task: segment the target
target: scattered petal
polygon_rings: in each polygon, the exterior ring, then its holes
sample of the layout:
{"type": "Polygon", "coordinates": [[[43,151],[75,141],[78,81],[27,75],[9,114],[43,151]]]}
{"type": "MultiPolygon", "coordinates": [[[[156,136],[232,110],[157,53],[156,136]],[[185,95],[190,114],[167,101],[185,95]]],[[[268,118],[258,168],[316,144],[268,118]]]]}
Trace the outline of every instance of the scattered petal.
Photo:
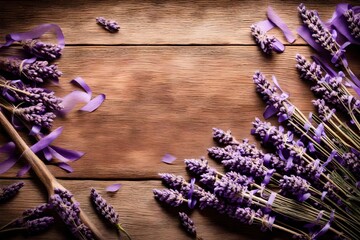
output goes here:
{"type": "Polygon", "coordinates": [[[14,166],[16,162],[17,162],[19,158],[18,158],[14,155],[12,155],[7,158],[7,159],[0,163],[0,174],[2,174],[9,170],[12,166],[14,166]]]}
{"type": "Polygon", "coordinates": [[[173,163],[176,159],[176,157],[170,154],[165,154],[162,159],[162,162],[169,164],[173,163]]]}
{"type": "Polygon", "coordinates": [[[117,192],[119,190],[122,185],[120,184],[114,184],[110,185],[111,186],[106,187],[106,191],[109,192],[117,192]]]}
{"type": "Polygon", "coordinates": [[[73,172],[73,168],[71,166],[64,162],[60,162],[62,163],[57,163],[56,165],[64,170],[69,173],[73,172]]]}

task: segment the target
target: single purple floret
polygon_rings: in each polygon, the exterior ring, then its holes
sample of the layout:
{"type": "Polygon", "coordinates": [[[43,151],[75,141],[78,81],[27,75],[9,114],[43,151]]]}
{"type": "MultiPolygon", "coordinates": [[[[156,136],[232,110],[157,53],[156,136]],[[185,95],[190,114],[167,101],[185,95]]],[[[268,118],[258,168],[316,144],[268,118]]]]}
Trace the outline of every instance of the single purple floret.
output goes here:
{"type": "Polygon", "coordinates": [[[102,26],[107,30],[110,32],[115,32],[119,31],[120,27],[116,21],[112,20],[108,20],[103,17],[97,17],[96,20],[96,22],[102,26]]]}

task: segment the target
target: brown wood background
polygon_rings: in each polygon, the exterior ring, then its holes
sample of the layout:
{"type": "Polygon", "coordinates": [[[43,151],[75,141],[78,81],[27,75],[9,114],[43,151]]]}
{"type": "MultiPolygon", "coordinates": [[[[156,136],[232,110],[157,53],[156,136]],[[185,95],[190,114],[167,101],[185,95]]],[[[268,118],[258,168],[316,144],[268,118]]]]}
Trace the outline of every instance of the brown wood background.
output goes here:
{"type": "MultiPolygon", "coordinates": [[[[256,70],[262,70],[267,76],[276,75],[282,87],[290,93],[291,99],[302,111],[307,112],[314,110],[310,102],[313,96],[308,85],[301,81],[295,68],[295,54],[300,53],[309,57],[313,52],[298,35],[294,45],[287,45],[284,53],[264,56],[251,37],[249,29],[251,24],[266,18],[266,9],[268,5],[272,6],[294,32],[300,23],[296,8],[299,3],[294,1],[94,1],[0,1],[0,37],[12,32],[26,31],[41,23],[56,23],[63,29],[67,45],[63,52],[63,57],[56,62],[63,73],[60,86],[51,88],[61,97],[75,88],[68,83],[73,77],[82,76],[92,88],[95,94],[105,93],[107,98],[103,105],[96,111],[90,114],[73,111],[65,119],[57,119],[54,127],[64,126],[64,133],[54,142],[59,146],[84,151],[87,155],[70,165],[76,170],[69,174],[53,166],[48,166],[53,174],[61,179],[61,183],[75,194],[84,209],[102,228],[108,239],[115,239],[116,235],[100,221],[89,203],[89,188],[94,187],[100,190],[121,215],[121,222],[134,239],[190,239],[179,226],[176,211],[162,206],[152,198],[152,188],[162,188],[157,173],[168,172],[186,175],[183,158],[195,158],[206,155],[206,148],[212,146],[211,127],[230,129],[237,138],[250,138],[251,121],[257,116],[261,117],[265,106],[255,92],[251,77],[256,70]],[[122,25],[119,33],[110,34],[95,23],[97,15],[116,20],[122,25]],[[110,195],[105,193],[104,188],[115,181],[124,185],[117,194],[110,195]],[[171,153],[179,159],[172,165],[161,163],[161,157],[166,153],[171,153]]],[[[289,237],[276,232],[272,235],[261,233],[257,226],[245,226],[237,224],[224,217],[219,217],[210,212],[194,212],[192,216],[198,228],[198,233],[205,239],[285,239],[289,237]]],[[[17,197],[5,204],[0,205],[0,225],[4,224],[21,213],[25,209],[46,201],[45,190],[31,173],[24,176],[25,186],[17,197]]],[[[315,3],[304,1],[308,8],[317,9],[323,19],[329,19],[338,1],[319,1],[315,3]]],[[[48,232],[30,239],[66,239],[70,237],[60,223],[48,232]]],[[[15,182],[15,175],[22,165],[22,161],[0,177],[0,186],[15,182]]],[[[360,74],[359,59],[359,48],[352,48],[349,54],[351,66],[356,74],[360,74]]],[[[10,140],[1,129],[0,144],[10,140]]],[[[278,29],[270,31],[284,41],[278,29]]]]}

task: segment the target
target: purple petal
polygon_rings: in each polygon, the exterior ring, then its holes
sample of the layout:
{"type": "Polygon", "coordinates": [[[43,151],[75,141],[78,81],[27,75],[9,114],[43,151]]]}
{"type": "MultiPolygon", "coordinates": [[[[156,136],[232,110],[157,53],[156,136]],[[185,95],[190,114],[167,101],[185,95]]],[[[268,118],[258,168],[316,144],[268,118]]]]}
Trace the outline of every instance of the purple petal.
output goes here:
{"type": "Polygon", "coordinates": [[[18,177],[22,177],[24,175],[31,169],[31,165],[27,163],[26,162],[25,166],[22,167],[18,172],[16,176],[18,177]]]}
{"type": "Polygon", "coordinates": [[[40,130],[41,130],[41,126],[35,125],[31,128],[29,135],[31,136],[35,136],[35,135],[39,134],[40,130]]]}
{"type": "Polygon", "coordinates": [[[121,184],[116,183],[118,184],[113,184],[107,187],[106,186],[106,191],[109,192],[116,192],[120,189],[121,185],[121,184]]]}
{"type": "Polygon", "coordinates": [[[64,170],[69,173],[73,172],[73,168],[69,165],[67,163],[61,162],[62,163],[57,163],[56,165],[64,170]]]}
{"type": "Polygon", "coordinates": [[[51,146],[47,148],[52,155],[54,157],[64,162],[71,161],[75,161],[82,157],[85,153],[80,151],[71,150],[62,148],[55,146],[51,146]]]}
{"type": "Polygon", "coordinates": [[[71,111],[77,104],[81,102],[88,103],[91,99],[91,95],[90,95],[87,93],[79,91],[74,91],[64,97],[62,102],[63,108],[60,112],[60,114],[64,115],[71,111]]]}
{"type": "Polygon", "coordinates": [[[31,150],[35,153],[36,153],[43,149],[47,147],[62,133],[63,127],[60,127],[53,131],[49,134],[41,139],[36,143],[30,147],[31,150]]]}
{"type": "Polygon", "coordinates": [[[99,95],[93,99],[80,109],[82,111],[92,112],[96,110],[103,102],[105,99],[105,94],[101,94],[99,95]]]}
{"type": "Polygon", "coordinates": [[[12,155],[7,158],[7,159],[0,163],[0,174],[2,174],[9,170],[12,166],[14,166],[16,162],[17,162],[19,158],[18,158],[14,155],[12,155]]]}
{"type": "Polygon", "coordinates": [[[176,159],[176,157],[172,155],[167,153],[167,154],[164,155],[162,159],[162,162],[169,164],[173,163],[176,159]]]}
{"type": "Polygon", "coordinates": [[[268,105],[265,110],[263,114],[263,116],[266,120],[267,119],[271,117],[277,113],[279,111],[272,105],[268,105]]]}
{"type": "Polygon", "coordinates": [[[76,77],[76,78],[70,81],[70,83],[80,86],[91,98],[92,93],[91,89],[86,83],[83,78],[79,77],[76,77]]]}
{"type": "Polygon", "coordinates": [[[293,43],[295,40],[295,38],[291,31],[284,21],[279,17],[273,9],[269,6],[267,12],[268,19],[278,27],[281,29],[284,34],[286,38],[289,43],[293,43]]]}

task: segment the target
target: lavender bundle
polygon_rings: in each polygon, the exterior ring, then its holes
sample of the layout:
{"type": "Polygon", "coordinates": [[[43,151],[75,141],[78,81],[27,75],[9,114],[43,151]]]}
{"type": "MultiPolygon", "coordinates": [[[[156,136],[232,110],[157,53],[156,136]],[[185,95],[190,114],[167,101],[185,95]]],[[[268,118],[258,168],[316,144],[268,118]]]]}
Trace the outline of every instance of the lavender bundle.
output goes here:
{"type": "MultiPolygon", "coordinates": [[[[61,148],[50,144],[62,133],[62,126],[51,132],[51,128],[56,117],[72,109],[71,104],[76,104],[76,95],[86,96],[87,103],[81,110],[91,112],[97,109],[105,98],[103,94],[96,98],[91,100],[91,89],[81,78],[77,78],[72,81],[82,87],[86,93],[75,91],[62,98],[57,97],[54,92],[43,87],[42,84],[50,81],[58,82],[62,74],[58,69],[57,65],[51,64],[47,61],[35,60],[37,58],[53,60],[59,57],[64,46],[64,37],[60,28],[54,24],[44,24],[24,33],[12,33],[7,35],[5,44],[0,45],[0,47],[8,47],[14,42],[21,42],[25,51],[35,57],[30,59],[21,59],[17,57],[0,57],[0,91],[0,123],[13,141],[8,143],[1,147],[1,151],[6,153],[8,157],[4,162],[0,163],[0,174],[10,169],[20,158],[15,150],[16,147],[23,158],[27,161],[24,167],[18,172],[18,176],[22,176],[32,168],[46,188],[50,199],[51,209],[56,212],[77,239],[101,239],[102,235],[95,226],[80,208],[73,196],[57,181],[47,168],[43,161],[47,163],[54,164],[69,172],[73,171],[68,162],[75,161],[85,153],[61,148]],[[59,44],[50,44],[42,42],[39,38],[47,31],[54,31],[59,44]],[[34,143],[30,148],[17,131],[23,131],[30,135],[31,139],[34,143]]],[[[39,232],[51,225],[54,221],[53,217],[40,214],[49,207],[47,205],[26,214],[22,219],[17,219],[11,229],[26,230],[30,233],[39,232]]],[[[4,198],[10,196],[9,192],[4,191],[4,198]]],[[[7,228],[3,231],[13,231],[7,228]]]]}
{"type": "Polygon", "coordinates": [[[15,196],[24,185],[24,182],[18,182],[13,184],[12,184],[8,186],[1,188],[0,189],[0,203],[8,201],[10,199],[15,196]]]}

